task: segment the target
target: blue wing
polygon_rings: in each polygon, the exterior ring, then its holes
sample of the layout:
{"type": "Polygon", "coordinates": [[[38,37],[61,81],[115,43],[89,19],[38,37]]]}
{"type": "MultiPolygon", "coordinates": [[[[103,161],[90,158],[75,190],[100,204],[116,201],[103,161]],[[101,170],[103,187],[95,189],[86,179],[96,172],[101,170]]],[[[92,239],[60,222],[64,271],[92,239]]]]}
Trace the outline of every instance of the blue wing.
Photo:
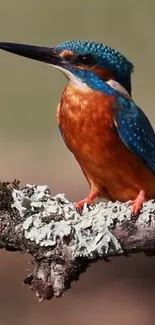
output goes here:
{"type": "Polygon", "coordinates": [[[116,101],[113,105],[114,119],[117,130],[121,139],[128,148],[130,150],[141,158],[155,174],[155,133],[152,126],[144,113],[132,100],[119,96],[118,96],[116,101]]]}

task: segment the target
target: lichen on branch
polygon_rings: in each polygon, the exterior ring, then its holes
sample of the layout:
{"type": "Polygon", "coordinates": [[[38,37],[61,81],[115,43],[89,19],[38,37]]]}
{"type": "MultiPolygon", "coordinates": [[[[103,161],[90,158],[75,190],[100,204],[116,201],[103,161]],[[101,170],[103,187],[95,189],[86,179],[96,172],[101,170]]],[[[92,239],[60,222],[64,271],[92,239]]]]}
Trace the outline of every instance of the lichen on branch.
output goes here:
{"type": "Polygon", "coordinates": [[[32,272],[28,274],[24,282],[36,293],[40,300],[52,298],[54,296],[61,296],[70,285],[86,268],[88,264],[102,258],[124,254],[129,254],[142,251],[149,253],[153,252],[155,248],[155,201],[150,201],[144,204],[142,212],[136,221],[132,219],[129,203],[111,202],[103,202],[90,206],[85,205],[83,212],[80,214],[75,210],[75,205],[67,200],[64,194],[60,194],[52,196],[48,186],[32,185],[27,185],[20,190],[19,183],[16,179],[13,183],[6,182],[0,184],[0,248],[4,248],[29,253],[34,257],[35,261],[32,267],[32,272]]]}

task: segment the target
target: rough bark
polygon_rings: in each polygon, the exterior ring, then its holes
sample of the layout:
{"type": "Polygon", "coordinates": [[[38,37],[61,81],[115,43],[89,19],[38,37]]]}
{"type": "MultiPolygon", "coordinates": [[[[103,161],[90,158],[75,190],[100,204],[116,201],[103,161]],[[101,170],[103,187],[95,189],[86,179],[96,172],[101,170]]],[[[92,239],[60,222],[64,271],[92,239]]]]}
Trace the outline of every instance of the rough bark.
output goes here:
{"type": "Polygon", "coordinates": [[[30,253],[34,258],[32,265],[32,272],[28,274],[24,281],[37,295],[40,301],[46,299],[50,299],[54,296],[61,296],[70,285],[73,280],[77,279],[90,263],[102,258],[106,258],[112,256],[142,252],[149,254],[153,253],[155,249],[155,200],[150,201],[145,203],[138,219],[134,220],[131,215],[131,211],[128,202],[124,204],[117,202],[99,203],[92,206],[85,206],[81,214],[76,210],[74,204],[68,201],[63,194],[52,196],[48,187],[44,186],[27,185],[23,188],[19,190],[19,182],[15,180],[13,183],[0,183],[0,247],[9,250],[19,251],[25,253],[30,253]]]}

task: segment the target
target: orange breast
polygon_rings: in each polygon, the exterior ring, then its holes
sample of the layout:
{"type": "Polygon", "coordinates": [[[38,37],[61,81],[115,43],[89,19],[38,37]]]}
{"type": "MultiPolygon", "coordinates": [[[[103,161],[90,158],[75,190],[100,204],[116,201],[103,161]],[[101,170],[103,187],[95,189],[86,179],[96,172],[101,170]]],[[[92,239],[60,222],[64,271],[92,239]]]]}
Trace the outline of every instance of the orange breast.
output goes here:
{"type": "Polygon", "coordinates": [[[95,187],[99,192],[101,196],[110,196],[112,200],[126,201],[135,198],[142,188],[146,193],[147,198],[151,198],[155,197],[155,176],[147,167],[140,158],[131,153],[123,143],[119,137],[113,121],[112,108],[111,110],[112,104],[115,99],[113,96],[109,96],[93,91],[90,89],[81,90],[70,84],[65,90],[62,96],[57,112],[57,119],[67,146],[72,152],[79,163],[91,187],[95,187]]]}

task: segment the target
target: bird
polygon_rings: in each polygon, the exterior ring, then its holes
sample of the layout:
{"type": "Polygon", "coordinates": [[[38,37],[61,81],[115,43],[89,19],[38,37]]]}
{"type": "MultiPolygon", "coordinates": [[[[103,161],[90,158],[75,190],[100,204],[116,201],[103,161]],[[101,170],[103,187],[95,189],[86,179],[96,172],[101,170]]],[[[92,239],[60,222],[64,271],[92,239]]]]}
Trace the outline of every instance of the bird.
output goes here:
{"type": "Polygon", "coordinates": [[[131,212],[134,216],[138,216],[141,211],[144,202],[155,198],[155,133],[150,121],[144,112],[135,102],[132,96],[132,92],[131,77],[134,70],[134,66],[122,53],[107,45],[93,41],[75,40],[71,41],[66,41],[56,46],[48,47],[6,42],[0,42],[0,49],[31,59],[46,63],[58,69],[65,74],[68,80],[67,85],[64,90],[57,108],[57,122],[63,139],[67,147],[73,154],[79,164],[84,175],[90,187],[90,191],[87,197],[76,203],[76,209],[83,209],[85,204],[93,204],[98,197],[105,200],[125,202],[130,201],[131,208],[131,212]]]}

